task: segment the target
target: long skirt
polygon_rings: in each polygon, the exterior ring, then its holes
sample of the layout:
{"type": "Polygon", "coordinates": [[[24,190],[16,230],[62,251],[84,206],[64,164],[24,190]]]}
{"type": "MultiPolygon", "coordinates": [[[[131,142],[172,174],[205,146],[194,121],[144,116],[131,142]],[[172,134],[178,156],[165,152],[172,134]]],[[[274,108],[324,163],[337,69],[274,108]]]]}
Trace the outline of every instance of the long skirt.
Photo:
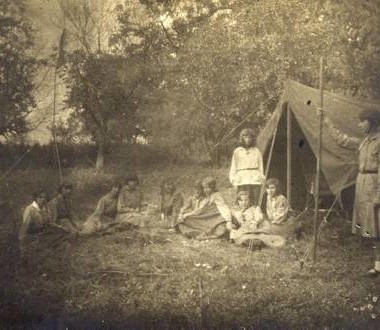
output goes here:
{"type": "Polygon", "coordinates": [[[260,241],[269,247],[280,247],[285,245],[287,239],[291,237],[295,234],[297,230],[300,226],[300,222],[297,218],[292,217],[280,224],[272,224],[266,220],[262,222],[256,230],[250,233],[244,232],[238,237],[234,236],[235,243],[239,245],[243,245],[251,240],[256,240],[260,241]]]}
{"type": "Polygon", "coordinates": [[[226,226],[226,221],[220,214],[216,206],[212,204],[203,208],[198,214],[189,216],[182,221],[177,224],[177,227],[180,233],[187,237],[192,238],[197,238],[210,239],[219,238],[223,236],[228,232],[226,226]]]}
{"type": "Polygon", "coordinates": [[[81,234],[90,234],[103,229],[107,228],[110,224],[115,223],[115,217],[110,217],[103,215],[102,216],[91,214],[84,223],[81,232],[81,234]]]}
{"type": "Polygon", "coordinates": [[[56,224],[65,231],[69,233],[77,233],[79,230],[78,225],[75,223],[74,223],[72,219],[66,218],[59,218],[61,219],[57,219],[57,223],[56,224]]]}
{"type": "Polygon", "coordinates": [[[364,237],[373,238],[380,238],[380,216],[379,218],[380,211],[379,207],[375,205],[373,201],[378,188],[378,176],[376,173],[372,174],[365,174],[359,173],[356,182],[356,190],[352,226],[352,233],[356,234],[356,233],[360,234],[364,237]]]}
{"type": "Polygon", "coordinates": [[[145,205],[145,207],[139,212],[137,212],[117,213],[115,221],[121,223],[126,223],[131,224],[138,227],[146,227],[153,226],[156,224],[158,217],[158,211],[156,206],[152,205],[145,205]]]}

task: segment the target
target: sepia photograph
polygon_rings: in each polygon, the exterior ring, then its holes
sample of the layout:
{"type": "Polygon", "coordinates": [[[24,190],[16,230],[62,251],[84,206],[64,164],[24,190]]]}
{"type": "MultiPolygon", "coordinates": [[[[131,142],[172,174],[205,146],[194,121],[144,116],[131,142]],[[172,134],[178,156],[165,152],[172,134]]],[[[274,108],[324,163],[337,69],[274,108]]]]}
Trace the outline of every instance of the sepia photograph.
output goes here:
{"type": "Polygon", "coordinates": [[[326,329],[380,329],[380,0],[0,0],[0,329],[326,329]]]}

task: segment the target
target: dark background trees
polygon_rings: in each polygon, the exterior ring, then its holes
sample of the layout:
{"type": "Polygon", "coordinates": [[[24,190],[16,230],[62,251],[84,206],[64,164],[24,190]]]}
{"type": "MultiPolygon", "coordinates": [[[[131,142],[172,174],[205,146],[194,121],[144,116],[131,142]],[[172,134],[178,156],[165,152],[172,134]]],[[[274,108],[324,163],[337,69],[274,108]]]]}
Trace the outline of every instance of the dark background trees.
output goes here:
{"type": "Polygon", "coordinates": [[[239,124],[252,126],[258,131],[263,125],[278,101],[285,80],[291,78],[311,86],[318,86],[319,60],[322,55],[325,59],[326,90],[364,98],[380,96],[378,87],[380,63],[377,55],[380,45],[379,26],[375,23],[380,13],[378,1],[369,1],[364,3],[327,1],[307,2],[295,0],[287,1],[204,1],[196,2],[188,1],[140,1],[143,13],[139,20],[132,15],[129,6],[119,7],[119,40],[133,36],[138,36],[151,54],[157,54],[155,60],[162,69],[161,82],[151,95],[151,99],[144,108],[146,130],[151,142],[163,144],[183,155],[190,154],[202,154],[217,162],[220,155],[228,150],[229,138],[239,124]],[[147,21],[150,27],[147,34],[147,21]],[[130,31],[125,27],[134,27],[130,31]]]}
{"type": "MultiPolygon", "coordinates": [[[[279,0],[257,1],[242,0],[162,1],[136,0],[120,1],[117,5],[114,1],[58,0],[55,12],[59,27],[67,30],[66,63],[60,70],[66,89],[66,107],[72,109],[64,117],[62,131],[65,137],[84,137],[76,142],[90,141],[98,145],[98,166],[102,165],[107,146],[116,142],[133,143],[142,142],[164,148],[182,158],[193,158],[218,162],[222,156],[227,155],[237,141],[233,138],[241,127],[250,126],[259,131],[274,108],[282,91],[283,82],[289,78],[314,87],[318,85],[319,60],[322,55],[325,59],[325,89],[362,98],[379,98],[380,46],[380,27],[377,23],[380,12],[380,3],[374,0],[359,3],[353,0],[341,1],[324,0],[309,2],[298,0],[279,0]]],[[[24,79],[23,83],[11,88],[16,92],[19,87],[28,95],[32,87],[31,80],[24,79]]],[[[27,98],[27,105],[33,105],[33,97],[27,98]]],[[[20,130],[26,122],[16,121],[20,130]]],[[[29,74],[33,73],[34,66],[28,66],[29,74]]],[[[3,101],[9,108],[13,102],[3,101]]],[[[23,106],[21,113],[30,107],[23,106]]]]}
{"type": "Polygon", "coordinates": [[[33,94],[33,90],[34,86],[33,81],[38,65],[40,62],[33,53],[33,30],[26,17],[24,5],[24,1],[20,0],[5,0],[0,2],[0,136],[8,138],[16,134],[26,132],[28,128],[26,117],[33,109],[35,105],[35,100],[33,94]]]}

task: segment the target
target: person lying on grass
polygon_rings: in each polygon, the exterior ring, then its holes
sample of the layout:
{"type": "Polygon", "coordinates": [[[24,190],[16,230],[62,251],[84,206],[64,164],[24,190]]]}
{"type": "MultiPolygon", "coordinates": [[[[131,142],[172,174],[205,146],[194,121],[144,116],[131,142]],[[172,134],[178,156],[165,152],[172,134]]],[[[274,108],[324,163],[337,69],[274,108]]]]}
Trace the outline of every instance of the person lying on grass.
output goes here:
{"type": "Polygon", "coordinates": [[[117,180],[111,184],[111,190],[104,196],[100,199],[95,210],[93,214],[90,215],[83,225],[82,232],[81,230],[80,234],[88,234],[107,228],[110,224],[115,223],[115,219],[117,211],[117,204],[119,195],[122,185],[121,181],[117,180]]]}
{"type": "MultiPolygon", "coordinates": [[[[22,259],[29,254],[33,255],[33,249],[37,247],[40,242],[40,235],[55,232],[64,233],[61,228],[57,229],[57,226],[52,222],[51,213],[46,207],[48,196],[47,192],[44,190],[39,190],[33,194],[33,202],[25,208],[21,225],[18,237],[20,245],[20,251],[22,259]],[[50,232],[47,230],[50,229],[50,232]]],[[[44,237],[42,240],[47,241],[44,237]]]]}
{"type": "Polygon", "coordinates": [[[71,197],[73,189],[72,185],[68,183],[63,183],[58,187],[57,191],[57,195],[53,199],[48,202],[47,207],[50,210],[53,223],[62,228],[66,231],[72,233],[76,233],[80,230],[79,225],[75,222],[74,218],[75,218],[72,212],[72,204],[71,197]]]}
{"type": "Polygon", "coordinates": [[[185,236],[192,238],[203,239],[210,239],[219,238],[228,233],[226,225],[227,222],[231,222],[231,213],[221,194],[217,190],[216,180],[211,177],[206,177],[202,182],[202,186],[204,194],[204,198],[200,201],[199,206],[195,211],[183,218],[183,219],[177,226],[179,232],[185,236]]]}
{"type": "Polygon", "coordinates": [[[200,204],[200,203],[205,197],[201,181],[197,181],[193,187],[194,191],[193,195],[186,199],[183,206],[180,211],[178,217],[178,221],[182,221],[187,217],[191,215],[199,208],[200,204]]]}
{"type": "Polygon", "coordinates": [[[256,206],[250,206],[250,191],[240,191],[237,195],[236,206],[232,210],[232,222],[227,224],[227,227],[230,231],[230,239],[235,239],[245,233],[249,232],[253,232],[257,230],[259,225],[263,220],[263,214],[260,207],[256,206]]]}
{"type": "Polygon", "coordinates": [[[170,231],[174,231],[178,216],[183,205],[183,197],[181,193],[176,191],[176,187],[173,178],[167,178],[162,181],[160,189],[160,200],[161,198],[160,207],[160,211],[161,217],[164,221],[166,226],[168,227],[170,231]]]}

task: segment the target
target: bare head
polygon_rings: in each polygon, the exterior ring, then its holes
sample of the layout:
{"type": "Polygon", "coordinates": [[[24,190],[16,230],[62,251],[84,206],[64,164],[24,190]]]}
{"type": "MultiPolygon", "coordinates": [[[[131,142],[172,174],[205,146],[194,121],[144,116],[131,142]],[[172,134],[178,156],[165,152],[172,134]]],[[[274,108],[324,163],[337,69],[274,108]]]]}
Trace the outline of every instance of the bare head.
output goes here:
{"type": "Polygon", "coordinates": [[[266,181],[266,191],[268,195],[268,196],[273,197],[279,194],[279,180],[276,178],[271,178],[266,181]]]}
{"type": "Polygon", "coordinates": [[[240,144],[244,147],[250,147],[254,146],[255,142],[255,135],[253,130],[249,128],[246,128],[241,131],[239,139],[240,144]]]}
{"type": "Polygon", "coordinates": [[[237,198],[236,202],[240,209],[244,210],[248,208],[250,205],[251,204],[250,195],[249,191],[241,191],[237,193],[237,198]]]}
{"type": "Polygon", "coordinates": [[[378,128],[380,125],[380,112],[376,110],[363,110],[359,115],[359,123],[358,125],[361,131],[365,133],[368,133],[373,130],[378,128]]]}

